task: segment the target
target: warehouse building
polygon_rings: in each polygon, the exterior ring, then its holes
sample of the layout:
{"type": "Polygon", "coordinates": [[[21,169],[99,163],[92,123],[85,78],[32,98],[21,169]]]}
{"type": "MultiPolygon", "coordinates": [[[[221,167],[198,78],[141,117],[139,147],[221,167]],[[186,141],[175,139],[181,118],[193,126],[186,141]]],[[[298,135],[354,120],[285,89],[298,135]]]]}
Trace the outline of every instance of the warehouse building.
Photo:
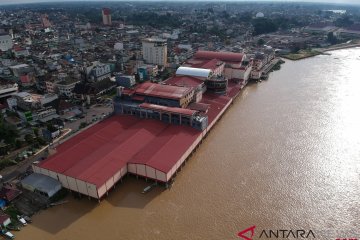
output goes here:
{"type": "Polygon", "coordinates": [[[202,51],[198,51],[191,59],[187,61],[185,65],[190,66],[196,68],[204,68],[213,70],[214,75],[220,75],[222,72],[225,78],[232,79],[238,79],[247,81],[249,79],[252,67],[251,62],[247,60],[246,54],[240,53],[224,52],[202,51]]]}
{"type": "MultiPolygon", "coordinates": [[[[183,68],[178,71],[177,75],[160,84],[147,82],[139,85],[133,89],[117,88],[117,96],[114,101],[114,107],[115,115],[81,132],[56,148],[58,153],[32,167],[35,172],[45,175],[60,181],[63,187],[97,199],[104,197],[125,175],[129,173],[159,182],[168,183],[174,175],[230,105],[245,83],[238,84],[236,81],[222,82],[222,74],[214,74],[212,69],[201,69],[183,68]],[[222,83],[221,87],[227,93],[222,95],[206,92],[206,81],[211,79],[215,84],[222,83]]],[[[229,59],[234,57],[242,61],[242,55],[229,55],[229,59]]],[[[226,60],[220,55],[216,55],[222,61],[226,60]]],[[[224,67],[222,62],[218,67],[224,67]]]]}
{"type": "Polygon", "coordinates": [[[179,125],[170,125],[154,119],[143,119],[127,115],[113,116],[85,130],[59,146],[56,154],[32,167],[35,172],[45,175],[60,181],[63,187],[97,199],[102,198],[127,172],[165,183],[169,181],[232,101],[231,97],[221,96],[204,96],[202,103],[210,105],[207,115],[209,119],[209,125],[203,132],[190,127],[179,125]]]}
{"type": "Polygon", "coordinates": [[[62,187],[60,182],[55,179],[45,175],[37,173],[33,173],[25,178],[21,181],[21,184],[23,188],[33,192],[37,192],[48,197],[51,197],[55,195],[62,187]]]}
{"type": "Polygon", "coordinates": [[[165,85],[147,82],[146,83],[140,84],[135,90],[133,98],[136,100],[149,103],[155,104],[172,107],[186,108],[193,99],[195,92],[193,88],[189,87],[184,87],[165,85]]]}

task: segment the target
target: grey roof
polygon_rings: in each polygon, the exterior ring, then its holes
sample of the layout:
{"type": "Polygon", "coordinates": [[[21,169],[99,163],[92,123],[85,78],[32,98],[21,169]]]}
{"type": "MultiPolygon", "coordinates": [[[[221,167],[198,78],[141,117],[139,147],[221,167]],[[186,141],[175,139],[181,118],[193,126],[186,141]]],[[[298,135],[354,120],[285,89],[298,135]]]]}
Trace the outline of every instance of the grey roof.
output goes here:
{"type": "Polygon", "coordinates": [[[57,118],[61,117],[57,114],[52,114],[52,115],[45,117],[41,119],[40,118],[40,122],[43,122],[44,123],[56,118],[57,118]]]}
{"type": "Polygon", "coordinates": [[[176,75],[192,76],[195,77],[203,77],[208,78],[210,76],[211,70],[207,69],[200,68],[184,67],[179,67],[176,72],[176,75]]]}
{"type": "Polygon", "coordinates": [[[31,94],[27,92],[19,92],[14,94],[12,94],[21,98],[24,98],[30,96],[31,94]]]}
{"type": "Polygon", "coordinates": [[[21,182],[22,184],[29,185],[43,192],[47,192],[45,193],[51,192],[59,186],[59,184],[61,188],[61,183],[58,181],[48,176],[42,174],[34,173],[24,178],[21,182]]]}

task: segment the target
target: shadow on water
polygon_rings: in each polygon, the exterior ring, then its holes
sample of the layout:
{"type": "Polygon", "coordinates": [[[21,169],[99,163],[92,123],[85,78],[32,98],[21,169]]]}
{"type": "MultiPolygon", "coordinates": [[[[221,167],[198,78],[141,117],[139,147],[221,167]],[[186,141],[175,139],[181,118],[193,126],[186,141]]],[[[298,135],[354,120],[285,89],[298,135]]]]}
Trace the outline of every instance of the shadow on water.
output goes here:
{"type": "Polygon", "coordinates": [[[38,228],[51,234],[55,234],[65,229],[80,219],[94,211],[100,212],[96,214],[99,219],[95,219],[94,221],[102,222],[101,218],[107,218],[108,209],[108,203],[111,207],[126,208],[131,208],[142,209],[165,190],[165,187],[161,185],[153,187],[153,189],[145,194],[142,194],[143,189],[154,182],[149,181],[147,182],[143,179],[138,179],[134,176],[129,175],[124,178],[122,182],[118,182],[114,188],[99,202],[95,199],[89,199],[88,197],[84,196],[79,197],[79,195],[74,193],[67,197],[68,203],[50,208],[42,211],[41,214],[34,215],[32,226],[38,228]],[[37,220],[38,216],[42,219],[37,220]]]}
{"type": "Polygon", "coordinates": [[[146,182],[143,178],[136,179],[136,177],[132,175],[129,175],[124,178],[122,183],[118,183],[115,189],[112,190],[106,198],[105,201],[106,201],[115,207],[126,208],[135,208],[142,209],[155,198],[161,194],[162,192],[166,190],[163,185],[159,185],[152,188],[148,193],[142,194],[143,189],[148,186],[154,183],[153,181],[146,182]]]}
{"type": "Polygon", "coordinates": [[[42,211],[40,215],[33,215],[33,222],[31,225],[41,229],[52,234],[55,234],[62,230],[66,228],[91,211],[96,207],[97,207],[98,203],[94,200],[90,201],[87,198],[77,199],[72,196],[68,196],[66,200],[70,201],[63,205],[56,206],[42,211]],[[37,217],[42,217],[38,222],[37,217]]]}

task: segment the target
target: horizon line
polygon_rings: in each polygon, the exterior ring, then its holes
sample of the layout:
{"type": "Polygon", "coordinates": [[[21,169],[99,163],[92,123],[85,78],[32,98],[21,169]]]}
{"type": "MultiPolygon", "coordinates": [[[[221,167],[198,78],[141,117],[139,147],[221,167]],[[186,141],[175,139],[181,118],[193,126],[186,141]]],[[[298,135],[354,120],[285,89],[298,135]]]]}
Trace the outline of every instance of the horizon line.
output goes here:
{"type": "Polygon", "coordinates": [[[108,0],[104,1],[98,0],[62,0],[64,1],[56,0],[55,1],[49,0],[29,0],[31,1],[23,0],[19,0],[19,2],[15,2],[9,0],[9,2],[1,3],[0,2],[0,6],[14,6],[24,4],[22,5],[44,4],[67,3],[83,3],[87,2],[98,3],[105,3],[105,4],[114,2],[169,2],[167,3],[176,2],[184,2],[205,3],[227,3],[225,2],[232,3],[275,3],[298,4],[310,4],[333,5],[356,6],[360,6],[360,2],[346,2],[339,2],[343,0],[338,0],[335,2],[325,2],[321,0],[304,0],[300,1],[296,0],[196,0],[198,1],[190,0],[108,0]]]}

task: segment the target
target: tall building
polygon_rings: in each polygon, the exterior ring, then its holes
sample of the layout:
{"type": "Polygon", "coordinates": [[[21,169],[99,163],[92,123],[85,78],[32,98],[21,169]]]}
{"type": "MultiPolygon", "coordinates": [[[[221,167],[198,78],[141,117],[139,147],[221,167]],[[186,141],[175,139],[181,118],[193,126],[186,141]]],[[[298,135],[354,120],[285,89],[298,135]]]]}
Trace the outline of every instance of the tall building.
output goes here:
{"type": "Polygon", "coordinates": [[[111,10],[108,8],[103,8],[102,10],[103,24],[106,25],[110,25],[112,24],[111,19],[111,10]]]}
{"type": "Polygon", "coordinates": [[[43,27],[48,28],[52,26],[50,22],[47,14],[43,14],[42,16],[41,14],[41,20],[43,27]]]}
{"type": "Polygon", "coordinates": [[[147,62],[145,63],[156,64],[162,66],[168,65],[167,64],[167,44],[166,40],[162,39],[147,38],[142,41],[142,49],[143,59],[147,62]]]}

